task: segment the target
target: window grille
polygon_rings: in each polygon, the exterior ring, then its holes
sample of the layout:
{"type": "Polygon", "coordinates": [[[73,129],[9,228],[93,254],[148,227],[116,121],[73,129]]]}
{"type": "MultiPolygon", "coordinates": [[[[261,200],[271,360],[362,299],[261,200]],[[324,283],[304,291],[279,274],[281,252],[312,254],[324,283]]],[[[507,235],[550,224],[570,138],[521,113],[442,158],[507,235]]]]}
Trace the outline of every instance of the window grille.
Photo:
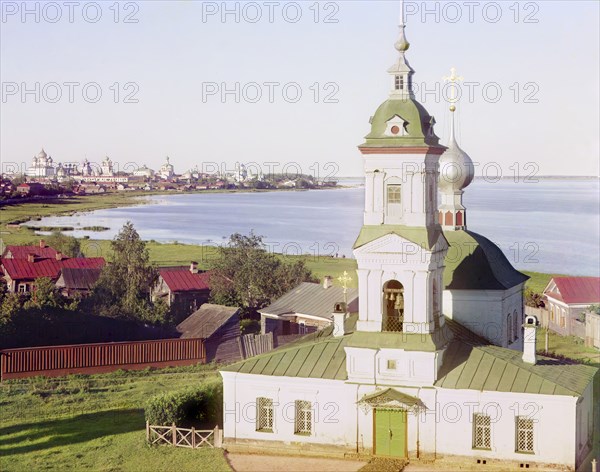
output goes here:
{"type": "Polygon", "coordinates": [[[270,398],[259,397],[261,398],[257,398],[256,406],[257,410],[256,418],[256,429],[259,431],[273,431],[273,400],[270,398]]]}
{"type": "Polygon", "coordinates": [[[297,400],[295,403],[295,434],[299,434],[310,435],[312,432],[312,406],[311,402],[302,400],[297,400]]]}
{"type": "Polygon", "coordinates": [[[400,204],[401,202],[401,185],[389,185],[387,194],[388,198],[388,203],[391,204],[400,204]]]}
{"type": "Polygon", "coordinates": [[[516,452],[526,452],[530,453],[534,452],[534,423],[533,419],[529,419],[525,417],[519,416],[516,419],[516,452]]]}
{"type": "Polygon", "coordinates": [[[478,449],[491,449],[491,420],[490,416],[479,414],[475,414],[473,421],[473,448],[478,449]]]}

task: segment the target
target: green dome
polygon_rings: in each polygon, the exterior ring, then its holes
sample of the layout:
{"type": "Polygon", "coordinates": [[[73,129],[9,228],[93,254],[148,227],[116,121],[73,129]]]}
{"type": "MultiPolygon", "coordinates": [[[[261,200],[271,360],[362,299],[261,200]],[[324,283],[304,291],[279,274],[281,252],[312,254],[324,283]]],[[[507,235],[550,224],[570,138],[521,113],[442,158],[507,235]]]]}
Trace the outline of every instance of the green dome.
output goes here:
{"type": "Polygon", "coordinates": [[[414,146],[437,146],[439,143],[439,139],[433,131],[434,119],[421,104],[412,98],[404,99],[396,98],[387,100],[379,107],[370,121],[372,126],[370,134],[366,136],[366,142],[360,147],[391,147],[414,146]],[[402,136],[390,136],[386,134],[389,120],[396,116],[398,116],[408,123],[406,127],[406,135],[402,136]]]}

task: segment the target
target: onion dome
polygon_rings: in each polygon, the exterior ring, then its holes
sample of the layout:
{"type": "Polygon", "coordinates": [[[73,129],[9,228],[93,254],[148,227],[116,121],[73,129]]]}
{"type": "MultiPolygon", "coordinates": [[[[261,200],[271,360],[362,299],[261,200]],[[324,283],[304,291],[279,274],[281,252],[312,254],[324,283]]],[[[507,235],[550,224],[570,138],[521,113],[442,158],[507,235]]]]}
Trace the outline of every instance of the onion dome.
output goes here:
{"type": "Polygon", "coordinates": [[[468,154],[461,149],[456,140],[454,130],[454,125],[452,125],[452,130],[450,140],[446,150],[441,156],[439,162],[440,168],[439,187],[442,193],[452,193],[464,190],[472,181],[475,173],[473,162],[468,154]]]}

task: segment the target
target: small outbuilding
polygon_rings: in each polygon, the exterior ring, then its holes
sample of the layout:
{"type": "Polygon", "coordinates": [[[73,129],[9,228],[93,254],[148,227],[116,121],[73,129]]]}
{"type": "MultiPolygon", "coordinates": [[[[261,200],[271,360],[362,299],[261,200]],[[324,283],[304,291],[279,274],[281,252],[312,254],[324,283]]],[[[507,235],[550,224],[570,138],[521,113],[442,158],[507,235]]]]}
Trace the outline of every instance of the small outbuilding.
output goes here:
{"type": "Polygon", "coordinates": [[[201,338],[205,339],[206,358],[208,362],[228,362],[242,359],[240,351],[240,327],[239,308],[206,303],[177,326],[177,330],[180,334],[180,338],[201,338]]]}

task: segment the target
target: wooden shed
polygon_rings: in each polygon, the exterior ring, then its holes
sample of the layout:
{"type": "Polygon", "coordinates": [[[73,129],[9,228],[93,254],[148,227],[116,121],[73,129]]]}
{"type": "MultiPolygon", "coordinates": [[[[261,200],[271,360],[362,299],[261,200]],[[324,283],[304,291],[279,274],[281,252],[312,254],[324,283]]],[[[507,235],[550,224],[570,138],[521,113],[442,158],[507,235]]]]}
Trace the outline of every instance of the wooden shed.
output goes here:
{"type": "Polygon", "coordinates": [[[208,362],[230,362],[242,359],[239,346],[240,330],[239,308],[206,303],[177,326],[177,330],[180,334],[180,338],[201,338],[205,339],[206,358],[208,362]]]}

